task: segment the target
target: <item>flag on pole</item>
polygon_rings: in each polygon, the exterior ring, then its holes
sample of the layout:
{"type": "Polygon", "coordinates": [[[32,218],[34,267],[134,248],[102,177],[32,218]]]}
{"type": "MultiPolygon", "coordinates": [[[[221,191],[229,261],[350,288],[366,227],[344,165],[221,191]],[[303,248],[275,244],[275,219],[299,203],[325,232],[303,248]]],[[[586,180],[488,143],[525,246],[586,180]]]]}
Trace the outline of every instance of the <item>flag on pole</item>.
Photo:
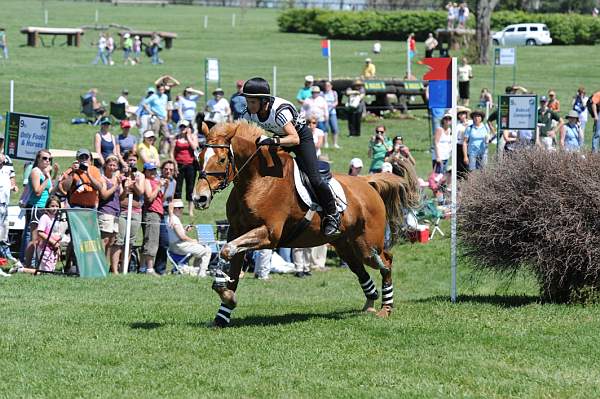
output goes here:
{"type": "Polygon", "coordinates": [[[331,56],[330,55],[330,40],[321,40],[322,56],[327,57],[331,56]]]}
{"type": "Polygon", "coordinates": [[[431,68],[422,78],[429,81],[429,108],[452,108],[452,58],[425,58],[422,63],[431,68]]]}

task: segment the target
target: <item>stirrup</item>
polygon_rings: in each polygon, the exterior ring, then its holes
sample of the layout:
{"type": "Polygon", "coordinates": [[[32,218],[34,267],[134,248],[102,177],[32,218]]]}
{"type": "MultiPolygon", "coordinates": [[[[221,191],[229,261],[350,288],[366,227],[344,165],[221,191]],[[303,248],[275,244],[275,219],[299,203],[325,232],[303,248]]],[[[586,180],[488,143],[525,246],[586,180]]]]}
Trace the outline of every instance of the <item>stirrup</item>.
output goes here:
{"type": "Polygon", "coordinates": [[[338,211],[334,214],[329,214],[324,217],[322,221],[322,231],[325,236],[329,237],[333,237],[338,235],[341,233],[340,228],[341,215],[338,211]],[[327,232],[328,228],[334,231],[328,231],[327,232]]]}

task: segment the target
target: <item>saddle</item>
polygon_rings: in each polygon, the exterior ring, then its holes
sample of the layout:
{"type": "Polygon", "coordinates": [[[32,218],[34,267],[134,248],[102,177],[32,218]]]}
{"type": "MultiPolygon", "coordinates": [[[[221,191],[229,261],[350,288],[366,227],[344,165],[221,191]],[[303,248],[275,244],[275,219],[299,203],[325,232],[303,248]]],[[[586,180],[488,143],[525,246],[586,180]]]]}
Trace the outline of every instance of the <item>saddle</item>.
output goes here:
{"type": "MultiPolygon", "coordinates": [[[[296,191],[304,204],[316,211],[322,211],[322,207],[318,203],[318,197],[307,176],[298,166],[294,158],[294,178],[296,191]]],[[[343,212],[347,207],[347,202],[345,193],[340,183],[334,178],[332,176],[329,163],[322,161],[318,161],[319,172],[322,178],[328,185],[336,202],[336,205],[338,212],[343,212]]]]}

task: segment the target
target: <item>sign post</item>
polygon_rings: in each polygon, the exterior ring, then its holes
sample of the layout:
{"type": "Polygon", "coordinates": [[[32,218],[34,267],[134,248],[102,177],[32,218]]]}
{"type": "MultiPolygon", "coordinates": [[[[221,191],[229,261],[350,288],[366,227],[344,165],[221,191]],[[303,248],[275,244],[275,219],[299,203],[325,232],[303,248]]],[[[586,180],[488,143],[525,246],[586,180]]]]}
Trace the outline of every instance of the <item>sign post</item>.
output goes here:
{"type": "Polygon", "coordinates": [[[49,148],[51,125],[50,117],[30,114],[9,112],[6,114],[5,135],[5,154],[14,159],[34,161],[38,151],[45,148],[49,148]]]}
{"type": "Polygon", "coordinates": [[[494,49],[493,81],[492,88],[492,95],[496,94],[495,93],[496,79],[496,66],[513,66],[513,71],[512,84],[515,85],[516,81],[516,48],[498,48],[498,47],[494,49]]]}
{"type": "Polygon", "coordinates": [[[208,82],[217,82],[217,86],[220,87],[219,60],[214,58],[206,58],[205,61],[205,106],[208,100],[208,82]]]}
{"type": "MultiPolygon", "coordinates": [[[[498,97],[498,106],[497,135],[499,136],[503,130],[531,131],[531,139],[535,141],[535,132],[537,128],[537,122],[538,112],[537,114],[538,103],[536,95],[502,95],[498,97]]],[[[519,139],[522,138],[520,132],[519,139]]]]}
{"type": "Polygon", "coordinates": [[[328,65],[328,80],[331,81],[332,79],[332,70],[331,49],[331,45],[330,40],[321,40],[322,56],[327,57],[328,65]]]}

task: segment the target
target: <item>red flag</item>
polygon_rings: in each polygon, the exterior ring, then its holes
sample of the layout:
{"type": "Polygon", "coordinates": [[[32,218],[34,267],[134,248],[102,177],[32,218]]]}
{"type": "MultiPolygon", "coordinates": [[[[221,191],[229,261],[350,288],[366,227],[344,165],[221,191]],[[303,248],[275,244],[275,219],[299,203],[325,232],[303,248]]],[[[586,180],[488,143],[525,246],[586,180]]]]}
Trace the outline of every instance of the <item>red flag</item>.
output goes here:
{"type": "Polygon", "coordinates": [[[426,80],[452,80],[451,74],[452,58],[426,58],[422,60],[422,63],[430,67],[430,71],[424,74],[423,79],[426,80]]]}

